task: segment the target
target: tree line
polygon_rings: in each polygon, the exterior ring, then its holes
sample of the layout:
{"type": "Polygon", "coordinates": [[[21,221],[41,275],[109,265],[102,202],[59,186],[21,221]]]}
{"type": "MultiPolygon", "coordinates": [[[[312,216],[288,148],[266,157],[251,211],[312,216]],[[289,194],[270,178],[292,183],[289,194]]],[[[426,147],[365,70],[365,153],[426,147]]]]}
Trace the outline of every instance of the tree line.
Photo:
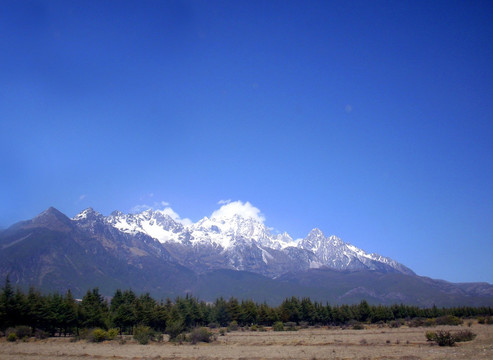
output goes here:
{"type": "Polygon", "coordinates": [[[30,327],[34,331],[43,331],[52,336],[79,334],[80,329],[100,328],[105,329],[118,328],[121,333],[132,334],[134,328],[139,325],[147,326],[158,332],[173,334],[200,326],[211,326],[224,327],[234,322],[239,326],[261,325],[270,326],[279,322],[312,325],[342,325],[354,322],[374,323],[391,321],[399,319],[430,319],[448,316],[460,317],[493,316],[493,307],[461,307],[439,308],[435,306],[428,308],[399,304],[387,306],[383,305],[370,305],[365,300],[353,305],[334,305],[313,301],[309,298],[288,297],[278,306],[271,306],[265,303],[257,303],[251,300],[239,300],[233,297],[227,300],[221,297],[209,304],[189,295],[172,300],[168,299],[160,301],[153,299],[148,293],[139,295],[130,290],[117,290],[109,301],[104,298],[97,287],[90,290],[78,302],[69,290],[63,295],[57,293],[43,294],[32,286],[27,293],[18,288],[14,289],[8,278],[0,292],[0,330],[22,325],[30,327]]]}

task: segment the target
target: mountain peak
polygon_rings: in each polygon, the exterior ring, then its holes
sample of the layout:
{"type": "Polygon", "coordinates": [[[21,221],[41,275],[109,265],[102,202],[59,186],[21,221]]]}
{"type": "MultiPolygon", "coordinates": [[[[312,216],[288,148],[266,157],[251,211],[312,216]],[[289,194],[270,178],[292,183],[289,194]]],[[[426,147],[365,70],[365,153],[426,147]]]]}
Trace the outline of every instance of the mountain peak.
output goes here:
{"type": "Polygon", "coordinates": [[[77,221],[88,219],[86,220],[91,220],[104,217],[100,213],[96,211],[91,207],[89,207],[78,214],[71,219],[77,221]]]}
{"type": "Polygon", "coordinates": [[[70,231],[72,226],[71,221],[68,217],[55,208],[54,207],[50,207],[39,214],[29,222],[29,227],[43,227],[55,230],[70,231]]]}
{"type": "Polygon", "coordinates": [[[325,236],[323,232],[319,228],[315,228],[311,230],[307,237],[321,237],[325,238],[325,236]]]}

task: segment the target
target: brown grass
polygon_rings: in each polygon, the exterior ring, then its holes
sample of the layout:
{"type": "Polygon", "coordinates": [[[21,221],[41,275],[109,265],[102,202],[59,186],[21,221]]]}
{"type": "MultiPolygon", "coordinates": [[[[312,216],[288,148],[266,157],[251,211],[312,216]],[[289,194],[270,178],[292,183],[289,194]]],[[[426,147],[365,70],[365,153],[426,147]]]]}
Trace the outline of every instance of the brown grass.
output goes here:
{"type": "Polygon", "coordinates": [[[439,347],[426,341],[425,332],[441,329],[459,331],[465,327],[408,328],[404,326],[399,328],[386,328],[368,327],[364,330],[343,330],[336,328],[313,328],[292,332],[231,332],[217,338],[214,343],[189,344],[177,345],[166,341],[143,346],[129,339],[124,345],[117,340],[96,344],[83,341],[71,342],[69,338],[52,338],[44,340],[32,339],[26,342],[9,343],[4,338],[0,340],[0,359],[4,360],[99,359],[159,360],[170,359],[230,359],[234,360],[251,359],[313,359],[404,360],[434,360],[465,359],[470,360],[493,359],[493,326],[473,324],[470,330],[479,335],[471,342],[460,343],[453,347],[439,347]]]}

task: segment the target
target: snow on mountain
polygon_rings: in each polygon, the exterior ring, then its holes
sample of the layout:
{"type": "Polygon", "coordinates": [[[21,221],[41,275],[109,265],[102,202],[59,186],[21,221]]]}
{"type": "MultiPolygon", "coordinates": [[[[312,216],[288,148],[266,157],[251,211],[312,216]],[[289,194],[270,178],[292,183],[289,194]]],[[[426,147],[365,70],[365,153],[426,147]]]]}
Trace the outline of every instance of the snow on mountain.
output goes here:
{"type": "Polygon", "coordinates": [[[167,214],[163,211],[149,209],[137,214],[125,214],[116,210],[106,218],[106,221],[113,226],[123,232],[136,234],[135,233],[140,232],[150,236],[162,243],[170,241],[180,242],[179,237],[184,230],[184,226],[174,220],[167,214]]]}
{"type": "Polygon", "coordinates": [[[194,223],[181,223],[177,214],[169,208],[162,210],[148,210],[135,214],[126,214],[116,211],[105,217],[91,209],[86,209],[74,217],[75,221],[86,221],[91,217],[105,222],[122,232],[130,234],[145,234],[157,240],[186,265],[200,268],[205,271],[209,267],[215,268],[221,267],[258,272],[263,274],[276,275],[292,269],[328,267],[339,270],[360,270],[364,269],[412,273],[411,270],[391,259],[375,254],[370,254],[350,244],[344,242],[335,235],[326,237],[320,229],[314,229],[303,239],[295,241],[288,233],[273,234],[264,223],[265,218],[260,211],[248,202],[237,201],[225,203],[209,217],[205,217],[194,223]]]}

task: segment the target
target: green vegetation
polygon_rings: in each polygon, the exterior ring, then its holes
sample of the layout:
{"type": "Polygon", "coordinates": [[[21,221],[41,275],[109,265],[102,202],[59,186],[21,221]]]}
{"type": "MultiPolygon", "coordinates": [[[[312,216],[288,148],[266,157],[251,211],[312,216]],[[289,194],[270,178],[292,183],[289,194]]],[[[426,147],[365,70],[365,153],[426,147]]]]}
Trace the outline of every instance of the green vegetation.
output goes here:
{"type": "Polygon", "coordinates": [[[272,327],[274,331],[284,331],[284,324],[280,321],[276,321],[278,322],[274,323],[272,327]]]}
{"type": "Polygon", "coordinates": [[[451,333],[450,331],[440,330],[435,332],[431,331],[426,332],[425,335],[428,341],[432,341],[436,342],[440,346],[453,346],[457,342],[461,342],[472,341],[477,335],[469,330],[462,330],[455,333],[451,333]]]}
{"type": "Polygon", "coordinates": [[[416,306],[400,305],[385,306],[379,305],[371,305],[364,301],[354,305],[333,305],[314,302],[307,298],[299,299],[295,297],[287,298],[277,307],[270,306],[265,303],[258,304],[250,300],[240,301],[234,298],[227,300],[220,298],[213,303],[206,303],[192,296],[179,297],[173,300],[156,301],[148,294],[137,295],[131,290],[117,290],[111,300],[105,299],[97,288],[89,290],[79,302],[75,300],[70,291],[64,294],[44,294],[31,287],[26,294],[19,289],[14,289],[7,277],[5,284],[0,290],[0,330],[10,339],[22,339],[33,335],[38,338],[44,338],[48,336],[70,336],[96,342],[115,339],[120,334],[133,335],[135,339],[141,343],[159,340],[162,333],[168,334],[171,340],[181,341],[203,341],[207,338],[204,327],[221,328],[230,331],[241,329],[250,329],[254,331],[265,331],[265,327],[272,327],[275,331],[294,330],[311,326],[331,325],[358,328],[364,328],[366,324],[376,323],[396,327],[405,323],[410,326],[453,325],[461,324],[464,318],[477,318],[480,323],[487,324],[493,322],[493,307],[420,308],[416,306]]]}
{"type": "Polygon", "coordinates": [[[189,340],[192,344],[196,344],[199,342],[203,342],[208,343],[213,341],[214,337],[213,333],[208,330],[208,329],[204,327],[199,327],[201,328],[196,328],[192,330],[188,338],[189,340]]]}

